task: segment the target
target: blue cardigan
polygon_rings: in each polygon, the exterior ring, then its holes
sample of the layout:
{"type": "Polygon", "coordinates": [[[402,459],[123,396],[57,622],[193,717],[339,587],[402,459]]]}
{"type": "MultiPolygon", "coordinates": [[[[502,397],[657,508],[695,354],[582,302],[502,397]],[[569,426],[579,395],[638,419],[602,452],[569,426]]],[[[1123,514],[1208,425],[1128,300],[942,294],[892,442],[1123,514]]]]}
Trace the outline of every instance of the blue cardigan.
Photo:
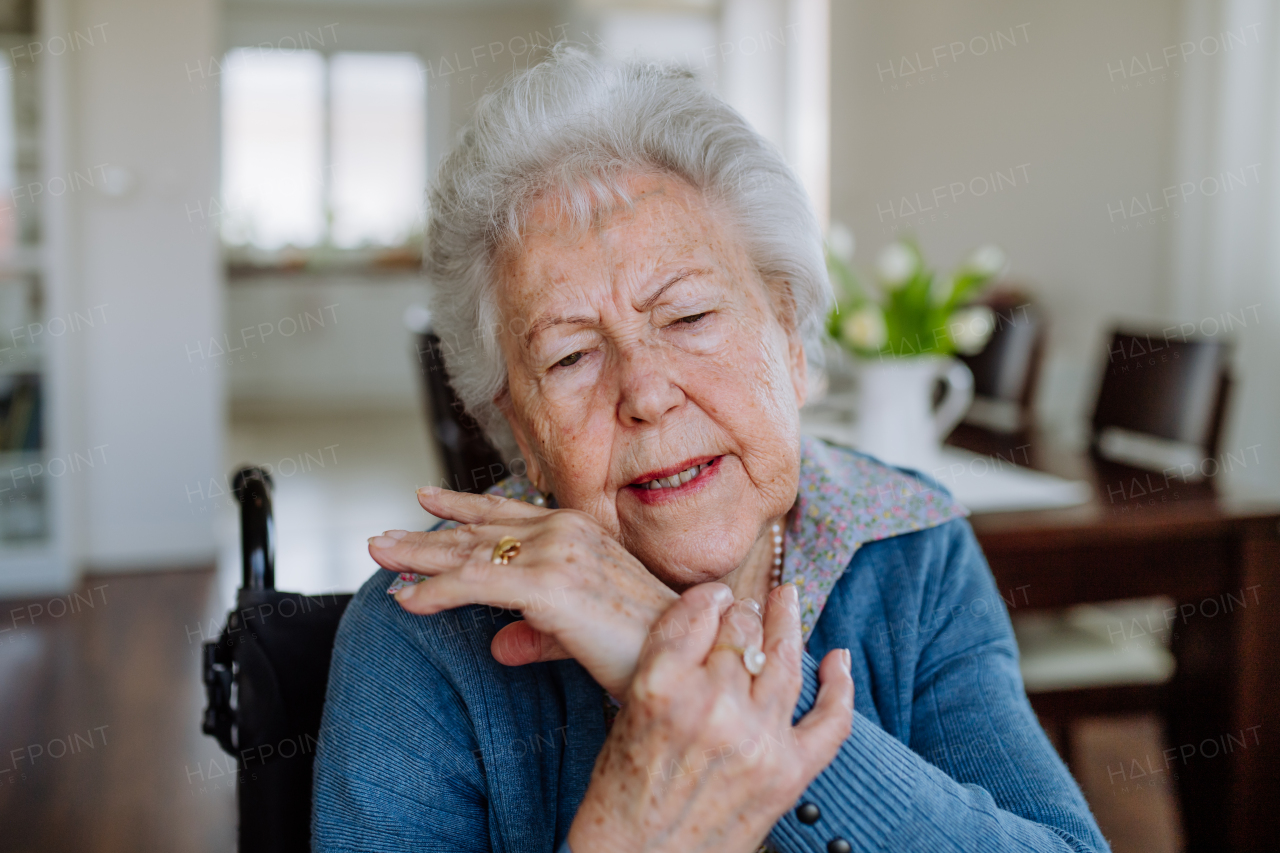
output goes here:
{"type": "MultiPolygon", "coordinates": [[[[1109,850],[1078,788],[1048,741],[1025,698],[1009,616],[969,524],[963,517],[860,545],[834,584],[807,641],[798,720],[815,701],[817,661],[833,648],[850,648],[856,694],[853,730],[836,757],[798,801],[816,803],[822,817],[812,825],[802,824],[790,808],[766,841],[775,851],[825,851],[831,838],[844,837],[855,851],[1109,850]]],[[[365,584],[345,614],[337,638],[316,762],[313,834],[315,851],[567,851],[565,840],[606,734],[601,689],[578,663],[569,660],[508,669],[493,660],[489,641],[515,615],[475,605],[427,617],[408,615],[385,591],[396,575],[382,570],[365,584]]]]}

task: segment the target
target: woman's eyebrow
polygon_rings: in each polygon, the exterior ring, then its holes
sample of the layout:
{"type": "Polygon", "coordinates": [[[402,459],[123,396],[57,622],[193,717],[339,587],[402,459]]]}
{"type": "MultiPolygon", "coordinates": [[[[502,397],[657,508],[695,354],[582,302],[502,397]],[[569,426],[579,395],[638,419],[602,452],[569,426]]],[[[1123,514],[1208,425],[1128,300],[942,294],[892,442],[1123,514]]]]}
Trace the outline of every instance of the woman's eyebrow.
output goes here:
{"type": "Polygon", "coordinates": [[[540,318],[532,324],[524,335],[524,343],[526,347],[531,346],[533,339],[540,333],[551,327],[558,325],[588,325],[597,322],[596,318],[584,315],[574,315],[570,316],[553,316],[540,318]]]}
{"type": "MultiPolygon", "coordinates": [[[[559,325],[590,325],[598,321],[596,317],[584,315],[572,315],[568,316],[555,316],[543,317],[533,322],[523,336],[525,347],[529,347],[536,336],[547,329],[559,325]]],[[[710,270],[705,268],[682,268],[670,277],[652,294],[635,306],[637,311],[646,311],[652,308],[667,289],[692,276],[709,274],[710,270]]]]}
{"type": "Polygon", "coordinates": [[[637,310],[642,312],[650,310],[657,302],[665,291],[674,285],[692,276],[709,274],[710,270],[703,268],[682,268],[668,279],[653,293],[636,306],[637,310]]]}

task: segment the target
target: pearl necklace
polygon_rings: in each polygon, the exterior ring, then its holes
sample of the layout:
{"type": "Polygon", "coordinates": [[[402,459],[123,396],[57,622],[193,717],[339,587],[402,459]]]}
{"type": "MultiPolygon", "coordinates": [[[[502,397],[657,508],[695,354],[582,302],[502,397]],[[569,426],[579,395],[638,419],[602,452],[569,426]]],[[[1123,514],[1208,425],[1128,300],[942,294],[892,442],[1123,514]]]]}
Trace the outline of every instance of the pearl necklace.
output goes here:
{"type": "Polygon", "coordinates": [[[776,521],[772,526],[773,546],[773,553],[770,583],[770,589],[775,588],[781,584],[783,557],[783,538],[781,528],[776,521]]]}

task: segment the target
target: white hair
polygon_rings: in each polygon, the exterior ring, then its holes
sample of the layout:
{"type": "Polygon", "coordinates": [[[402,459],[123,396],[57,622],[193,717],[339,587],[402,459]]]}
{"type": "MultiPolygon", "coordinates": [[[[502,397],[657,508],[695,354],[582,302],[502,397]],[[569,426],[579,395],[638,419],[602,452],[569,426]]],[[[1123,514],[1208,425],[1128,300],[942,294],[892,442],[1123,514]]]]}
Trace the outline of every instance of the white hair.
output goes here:
{"type": "Polygon", "coordinates": [[[431,191],[424,264],[432,285],[430,300],[433,329],[441,339],[446,369],[461,403],[509,461],[519,454],[512,433],[494,399],[507,387],[507,369],[497,339],[502,324],[494,296],[499,254],[519,246],[523,224],[534,203],[550,201],[573,228],[589,225],[599,210],[616,202],[631,203],[622,185],[626,174],[664,172],[684,180],[731,219],[755,269],[790,309],[809,361],[820,365],[824,321],[832,299],[818,223],[803,187],[778,150],[750,127],[743,117],[686,71],[673,66],[609,61],[561,44],[548,57],[483,97],[455,149],[443,161],[431,191]]]}

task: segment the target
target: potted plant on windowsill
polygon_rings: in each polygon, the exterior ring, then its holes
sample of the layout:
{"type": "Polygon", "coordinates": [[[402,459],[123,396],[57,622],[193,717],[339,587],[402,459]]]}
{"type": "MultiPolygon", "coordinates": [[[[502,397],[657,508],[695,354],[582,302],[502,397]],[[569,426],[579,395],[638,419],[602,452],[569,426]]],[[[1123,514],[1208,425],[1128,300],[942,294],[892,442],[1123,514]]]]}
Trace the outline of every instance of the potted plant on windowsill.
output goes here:
{"type": "Polygon", "coordinates": [[[894,241],[880,250],[875,269],[875,286],[869,286],[856,276],[851,265],[851,238],[834,225],[828,252],[829,267],[837,293],[837,304],[828,318],[828,332],[839,345],[855,356],[857,378],[855,443],[858,448],[892,464],[924,469],[936,466],[941,442],[964,415],[974,396],[972,375],[954,354],[973,354],[984,348],[994,329],[994,315],[988,307],[971,303],[981,290],[1003,272],[1007,262],[1004,252],[991,244],[977,249],[950,275],[938,277],[926,264],[918,246],[911,240],[894,241]],[[941,380],[947,385],[941,400],[934,402],[936,383],[941,380]]]}

